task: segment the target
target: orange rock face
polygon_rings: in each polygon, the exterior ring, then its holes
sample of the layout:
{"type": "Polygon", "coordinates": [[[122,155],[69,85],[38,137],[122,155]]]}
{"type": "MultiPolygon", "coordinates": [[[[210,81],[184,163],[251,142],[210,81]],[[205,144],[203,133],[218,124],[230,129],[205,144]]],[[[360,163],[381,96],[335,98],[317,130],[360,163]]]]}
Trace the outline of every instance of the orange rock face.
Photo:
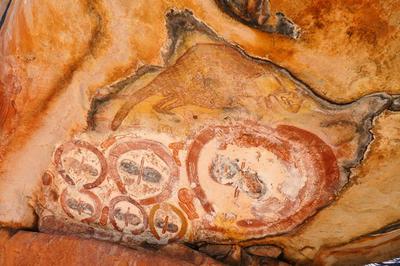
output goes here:
{"type": "Polygon", "coordinates": [[[2,230],[0,233],[0,264],[5,266],[18,265],[118,265],[201,265],[220,265],[219,263],[201,254],[192,254],[192,258],[186,258],[178,255],[178,251],[174,258],[167,256],[160,251],[135,250],[120,246],[100,241],[68,236],[50,235],[39,233],[23,232],[19,232],[15,234],[2,230]]]}
{"type": "Polygon", "coordinates": [[[321,249],[317,255],[315,261],[315,265],[330,265],[353,264],[364,264],[372,262],[381,262],[390,257],[395,258],[398,256],[398,248],[400,245],[400,230],[395,227],[385,232],[386,231],[377,232],[353,241],[345,245],[334,248],[321,249]]]}
{"type": "MultiPolygon", "coordinates": [[[[140,245],[160,245],[171,254],[185,243],[229,264],[278,264],[280,260],[309,265],[313,263],[325,265],[369,262],[399,256],[397,231],[400,218],[399,133],[400,116],[399,63],[400,5],[395,1],[345,1],[205,0],[137,0],[74,0],[51,2],[21,1],[1,1],[0,9],[0,225],[19,229],[28,228],[54,234],[63,233],[116,242],[133,247],[140,245]],[[366,254],[365,260],[351,253],[366,254]]],[[[27,233],[18,233],[8,240],[16,250],[26,249],[27,233]]],[[[69,237],[59,241],[60,246],[73,247],[73,243],[98,243],[93,240],[77,240],[69,237]]],[[[8,255],[6,263],[24,263],[31,254],[27,254],[26,260],[8,255]]],[[[194,250],[184,249],[185,258],[200,256],[194,250]]],[[[110,244],[101,243],[99,250],[107,252],[110,244]]],[[[32,234],[44,240],[57,237],[32,234]]],[[[48,254],[36,253],[38,260],[48,254]]],[[[62,247],[53,250],[62,255],[62,247]]]]}

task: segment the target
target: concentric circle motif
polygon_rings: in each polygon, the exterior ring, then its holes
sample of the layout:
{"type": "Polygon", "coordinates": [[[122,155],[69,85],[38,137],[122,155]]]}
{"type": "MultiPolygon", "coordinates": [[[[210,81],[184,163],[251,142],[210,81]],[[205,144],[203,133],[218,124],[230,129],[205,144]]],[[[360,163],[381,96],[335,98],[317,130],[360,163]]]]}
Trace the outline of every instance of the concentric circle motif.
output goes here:
{"type": "Polygon", "coordinates": [[[72,185],[82,182],[85,189],[91,189],[97,187],[104,181],[107,174],[107,163],[104,156],[96,147],[89,143],[81,140],[74,140],[63,144],[57,148],[54,154],[54,162],[57,170],[67,184],[72,185]]]}
{"type": "Polygon", "coordinates": [[[89,223],[93,223],[100,217],[101,211],[101,202],[99,198],[92,192],[88,190],[82,189],[77,193],[78,195],[74,194],[73,196],[69,195],[68,188],[65,188],[61,194],[60,199],[60,203],[63,210],[70,218],[75,219],[80,219],[81,222],[89,223]]]}
{"type": "Polygon", "coordinates": [[[186,219],[183,213],[180,209],[173,205],[168,203],[161,203],[153,206],[150,212],[149,216],[149,220],[150,230],[156,239],[160,240],[164,239],[168,241],[168,243],[181,239],[185,234],[187,230],[188,224],[186,219]]]}
{"type": "MultiPolygon", "coordinates": [[[[329,203],[339,188],[339,170],[336,158],[331,148],[315,134],[300,128],[288,125],[280,125],[275,128],[270,128],[258,125],[253,122],[228,126],[210,126],[200,131],[194,139],[189,149],[186,161],[186,168],[189,181],[194,192],[207,213],[223,217],[230,223],[234,223],[238,229],[238,233],[262,235],[286,232],[298,225],[315,212],[319,208],[329,203]]],[[[210,230],[225,231],[223,224],[214,221],[208,224],[210,230]]]]}
{"type": "Polygon", "coordinates": [[[167,148],[162,144],[156,141],[141,139],[132,139],[120,143],[113,146],[110,151],[108,156],[109,174],[116,184],[121,193],[128,194],[134,198],[142,205],[148,205],[162,202],[170,197],[172,189],[178,180],[179,174],[179,169],[175,161],[167,148]]]}
{"type": "Polygon", "coordinates": [[[117,196],[110,201],[109,206],[109,218],[114,228],[122,233],[125,229],[130,231],[133,235],[138,235],[145,231],[148,225],[148,218],[146,213],[144,209],[138,202],[131,198],[127,196],[117,196]]]}

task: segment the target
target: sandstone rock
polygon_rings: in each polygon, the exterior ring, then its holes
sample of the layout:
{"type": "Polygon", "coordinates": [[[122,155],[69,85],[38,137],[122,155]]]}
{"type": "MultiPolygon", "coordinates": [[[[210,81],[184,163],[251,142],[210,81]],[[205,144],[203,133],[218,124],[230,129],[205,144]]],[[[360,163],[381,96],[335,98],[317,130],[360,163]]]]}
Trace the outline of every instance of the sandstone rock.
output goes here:
{"type": "Polygon", "coordinates": [[[198,257],[184,258],[177,256],[172,257],[141,249],[135,250],[120,246],[96,240],[83,239],[76,237],[68,236],[50,235],[39,233],[26,232],[20,231],[14,234],[10,233],[5,230],[0,230],[0,264],[5,266],[18,265],[220,265],[220,264],[203,255],[196,254],[198,257]]]}
{"type": "Polygon", "coordinates": [[[204,244],[199,247],[199,251],[200,251],[206,254],[219,260],[222,260],[226,258],[232,252],[233,246],[231,245],[227,245],[209,244],[204,244]]]}
{"type": "Polygon", "coordinates": [[[265,257],[277,258],[282,252],[282,249],[278,247],[271,245],[262,245],[258,246],[253,246],[246,248],[246,252],[247,252],[253,255],[265,257]]]}
{"type": "Polygon", "coordinates": [[[332,1],[328,4],[318,1],[307,3],[299,2],[271,2],[270,14],[280,11],[302,28],[302,39],[295,40],[253,30],[225,16],[213,1],[194,2],[190,1],[165,2],[159,1],[150,4],[152,12],[143,17],[147,1],[138,1],[117,5],[110,1],[77,1],[52,3],[47,6],[32,2],[22,4],[12,3],[2,29],[2,72],[1,76],[2,106],[3,180],[3,194],[13,198],[14,205],[8,205],[5,199],[2,204],[9,212],[8,217],[2,218],[3,223],[29,226],[34,222],[32,211],[26,204],[43,169],[50,159],[52,149],[59,137],[68,139],[74,130],[83,128],[89,101],[97,89],[103,85],[118,80],[135,71],[143,64],[162,64],[161,49],[168,40],[164,16],[171,8],[192,10],[196,17],[211,26],[220,36],[243,47],[249,54],[268,58],[286,68],[308,84],[320,95],[324,95],[332,100],[347,102],[373,91],[384,91],[396,93],[397,76],[398,71],[390,71],[399,65],[392,55],[397,53],[397,44],[392,37],[398,35],[396,12],[389,12],[399,7],[392,2],[354,2],[332,1]],[[42,32],[48,29],[46,22],[57,27],[50,36],[42,32]],[[42,156],[41,163],[29,164],[30,156],[42,156]],[[17,181],[31,176],[32,181],[26,182],[21,189],[17,181]],[[49,47],[61,47],[63,52],[62,61],[58,62],[58,50],[49,47]],[[43,108],[49,116],[35,117],[43,108]],[[91,33],[75,31],[75,28],[92,29],[91,33]],[[65,18],[65,23],[53,23],[56,19],[65,18]],[[40,137],[44,132],[53,132],[52,136],[40,137]],[[63,109],[63,117],[57,116],[57,109],[63,109]],[[12,166],[15,161],[23,162],[18,167],[12,166]],[[347,31],[336,31],[342,24],[347,31]],[[70,109],[66,110],[64,102],[69,102],[70,109]],[[275,48],[275,41],[279,41],[280,49],[275,48]],[[30,21],[41,21],[40,27],[30,21]],[[384,47],[385,52],[381,53],[377,46],[384,47]],[[12,215],[12,210],[17,206],[18,211],[12,215]],[[347,26],[351,21],[356,21],[355,25],[347,26]],[[126,60],[112,60],[123,56],[126,60]],[[363,65],[364,69],[359,71],[358,65],[363,65]],[[347,70],[344,74],[337,66],[347,70]],[[7,156],[4,147],[16,147],[7,149],[7,156]],[[366,86],[370,80],[374,85],[366,86]],[[69,41],[61,36],[69,36],[69,41]],[[47,42],[54,45],[42,45],[47,42]],[[13,140],[13,144],[5,145],[13,140]],[[141,34],[135,34],[139,29],[141,34]],[[59,87],[65,88],[60,92],[59,87]],[[62,28],[64,24],[70,26],[62,28]]]}
{"type": "MultiPolygon", "coordinates": [[[[76,0],[54,2],[14,1],[0,2],[0,14],[7,11],[0,35],[0,224],[18,228],[34,228],[38,213],[40,230],[53,233],[74,234],[107,240],[132,246],[204,241],[219,244],[239,243],[250,250],[253,245],[274,245],[282,248],[281,258],[297,263],[310,264],[313,260],[325,264],[352,260],[345,251],[363,246],[354,239],[370,239],[371,233],[380,230],[395,231],[390,224],[398,222],[400,216],[399,187],[399,73],[398,68],[400,5],[395,1],[287,1],[239,0],[175,1],[76,0]]],[[[397,239],[384,236],[382,244],[376,237],[367,248],[370,261],[390,256],[400,256],[395,246],[397,239]]],[[[241,260],[277,262],[243,253],[241,260]]]]}
{"type": "Polygon", "coordinates": [[[395,258],[399,254],[400,240],[400,230],[397,225],[386,229],[388,230],[377,232],[353,241],[345,245],[337,247],[326,247],[319,251],[314,262],[315,265],[360,265],[375,262],[377,263],[395,258]]]}
{"type": "Polygon", "coordinates": [[[279,260],[275,258],[268,257],[264,257],[251,255],[245,252],[244,252],[242,257],[241,264],[241,265],[256,266],[262,265],[269,266],[289,266],[290,264],[286,262],[279,260]]]}

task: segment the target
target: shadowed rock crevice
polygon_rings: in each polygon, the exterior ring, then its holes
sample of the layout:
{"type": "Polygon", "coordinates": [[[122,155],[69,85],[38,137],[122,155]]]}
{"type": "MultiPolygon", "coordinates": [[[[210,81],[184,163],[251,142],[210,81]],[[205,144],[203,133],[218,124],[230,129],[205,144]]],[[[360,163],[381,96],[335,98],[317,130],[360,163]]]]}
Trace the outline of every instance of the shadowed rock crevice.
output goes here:
{"type": "Polygon", "coordinates": [[[0,13],[0,29],[1,29],[3,25],[5,20],[10,6],[12,2],[12,0],[9,0],[6,5],[5,9],[4,9],[3,13],[0,13]]]}
{"type": "Polygon", "coordinates": [[[241,22],[249,26],[268,33],[275,33],[294,39],[298,39],[300,36],[300,30],[298,26],[294,24],[291,20],[287,18],[283,12],[277,12],[275,15],[275,24],[270,24],[270,20],[271,16],[270,11],[270,1],[268,0],[220,0],[216,0],[217,5],[227,14],[241,22]]]}

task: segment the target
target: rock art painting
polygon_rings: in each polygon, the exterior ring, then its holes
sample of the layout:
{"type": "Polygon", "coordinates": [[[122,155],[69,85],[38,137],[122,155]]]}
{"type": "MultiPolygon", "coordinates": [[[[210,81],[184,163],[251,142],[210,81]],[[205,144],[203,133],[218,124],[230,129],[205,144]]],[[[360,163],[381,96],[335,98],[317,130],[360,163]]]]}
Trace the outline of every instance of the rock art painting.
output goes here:
{"type": "MultiPolygon", "coordinates": [[[[320,210],[334,202],[349,181],[350,169],[359,164],[372,139],[371,131],[373,119],[390,106],[392,98],[384,93],[368,95],[348,104],[338,105],[327,101],[315,94],[308,86],[274,63],[249,56],[241,49],[217,38],[205,25],[198,22],[190,24],[191,30],[198,33],[202,42],[191,44],[182,32],[170,27],[171,33],[177,38],[168,51],[165,66],[145,66],[133,76],[101,89],[104,93],[93,100],[88,116],[88,130],[55,147],[51,164],[43,175],[38,201],[39,226],[42,231],[78,234],[131,245],[142,244],[167,244],[175,241],[193,243],[204,241],[223,243],[232,243],[288,233],[299,228],[320,210]]],[[[190,15],[183,13],[180,18],[195,21],[190,15]]]]}

